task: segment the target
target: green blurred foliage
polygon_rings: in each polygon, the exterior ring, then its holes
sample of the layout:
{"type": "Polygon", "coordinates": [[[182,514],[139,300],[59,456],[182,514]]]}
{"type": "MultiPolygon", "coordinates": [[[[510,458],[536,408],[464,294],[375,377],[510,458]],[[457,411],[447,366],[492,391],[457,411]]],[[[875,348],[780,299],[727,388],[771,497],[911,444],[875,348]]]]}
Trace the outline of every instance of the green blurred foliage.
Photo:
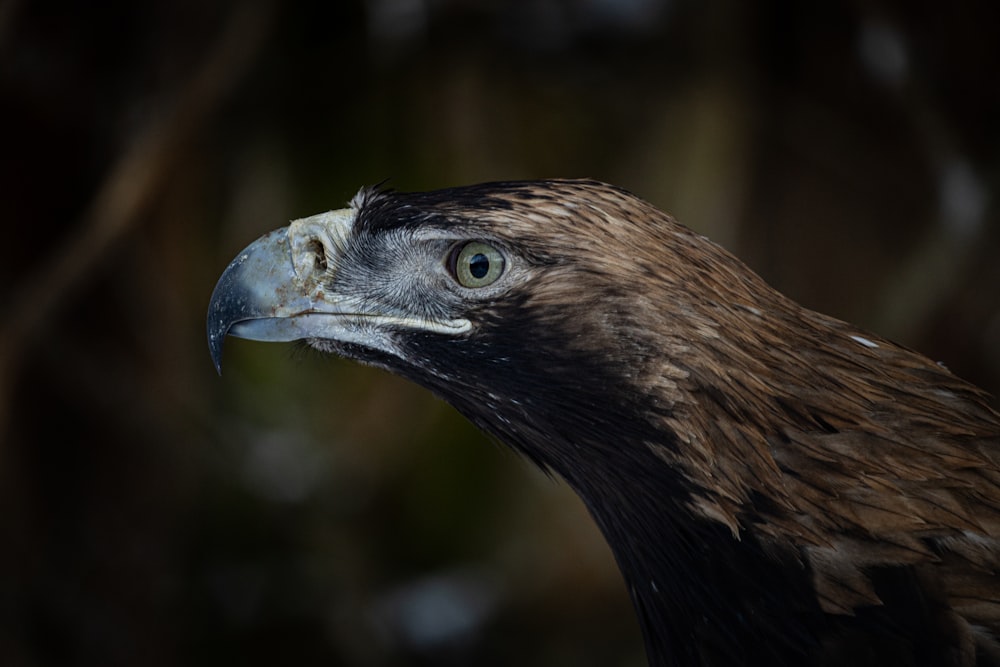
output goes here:
{"type": "Polygon", "coordinates": [[[12,2],[0,6],[0,107],[3,123],[0,271],[5,314],[0,349],[0,664],[11,665],[345,664],[641,665],[641,638],[609,552],[578,501],[564,488],[487,440],[435,397],[394,377],[293,346],[228,341],[224,377],[215,376],[204,341],[204,311],[216,277],[242,246],[287,220],[342,206],[360,186],[387,180],[398,189],[429,189],[493,179],[591,175],[627,187],[733,250],[782,291],[811,307],[857,322],[914,346],[995,393],[1000,389],[1000,226],[996,207],[1000,166],[998,6],[989,2],[911,5],[887,1],[806,3],[667,0],[499,2],[404,0],[316,3],[12,2]]]}

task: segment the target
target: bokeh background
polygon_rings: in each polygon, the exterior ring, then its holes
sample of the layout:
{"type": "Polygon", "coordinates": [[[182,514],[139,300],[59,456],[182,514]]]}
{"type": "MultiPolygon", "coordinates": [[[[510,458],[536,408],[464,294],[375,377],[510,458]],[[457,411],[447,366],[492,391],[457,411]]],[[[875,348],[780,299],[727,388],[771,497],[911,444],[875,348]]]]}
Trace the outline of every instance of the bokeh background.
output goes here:
{"type": "Polygon", "coordinates": [[[171,0],[95,2],[0,1],[0,308],[0,663],[7,665],[643,665],[641,639],[609,552],[575,497],[478,433],[437,398],[387,374],[284,345],[228,341],[224,376],[216,376],[206,349],[203,314],[216,279],[233,255],[257,236],[294,218],[342,206],[360,186],[386,180],[399,190],[428,189],[495,179],[589,175],[627,187],[734,251],[778,288],[802,302],[916,347],[997,395],[1000,390],[1000,46],[997,2],[694,0],[346,0],[304,3],[171,0]]]}

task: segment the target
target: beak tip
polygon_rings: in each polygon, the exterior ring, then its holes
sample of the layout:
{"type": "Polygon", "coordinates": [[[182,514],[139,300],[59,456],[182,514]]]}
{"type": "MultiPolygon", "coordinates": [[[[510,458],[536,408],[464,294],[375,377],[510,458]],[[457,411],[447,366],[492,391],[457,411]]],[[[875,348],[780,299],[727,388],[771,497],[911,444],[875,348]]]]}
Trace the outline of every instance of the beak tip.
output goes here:
{"type": "Polygon", "coordinates": [[[222,361],[223,345],[226,334],[223,332],[213,331],[210,326],[208,333],[208,344],[210,356],[215,369],[220,376],[222,375],[222,361]]]}
{"type": "Polygon", "coordinates": [[[223,348],[226,337],[230,335],[258,340],[288,340],[288,326],[280,327],[281,336],[276,337],[267,325],[260,325],[261,322],[275,323],[284,321],[279,306],[288,302],[288,292],[294,282],[294,268],[289,246],[287,228],[281,228],[264,235],[245,248],[227,267],[219,279],[209,300],[207,316],[207,334],[210,357],[217,372],[221,375],[223,348]]]}

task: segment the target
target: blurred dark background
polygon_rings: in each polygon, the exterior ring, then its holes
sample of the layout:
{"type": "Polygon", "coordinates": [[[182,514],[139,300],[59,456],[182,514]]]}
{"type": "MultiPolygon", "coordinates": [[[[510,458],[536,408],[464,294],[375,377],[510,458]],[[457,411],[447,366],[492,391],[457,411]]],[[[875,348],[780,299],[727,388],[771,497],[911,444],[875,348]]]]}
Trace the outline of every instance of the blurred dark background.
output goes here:
{"type": "Polygon", "coordinates": [[[215,281],[230,259],[256,236],[295,218],[342,206],[360,186],[388,179],[396,189],[428,189],[495,179],[590,175],[626,187],[730,248],[780,289],[801,302],[916,347],[996,394],[1000,389],[1000,46],[1000,4],[994,2],[594,0],[525,1],[389,0],[314,3],[170,1],[42,2],[0,1],[0,218],[5,236],[0,250],[0,663],[7,665],[642,665],[641,639],[609,552],[575,497],[478,433],[431,395],[386,374],[284,345],[229,341],[224,377],[215,376],[206,348],[203,315],[215,281]]]}

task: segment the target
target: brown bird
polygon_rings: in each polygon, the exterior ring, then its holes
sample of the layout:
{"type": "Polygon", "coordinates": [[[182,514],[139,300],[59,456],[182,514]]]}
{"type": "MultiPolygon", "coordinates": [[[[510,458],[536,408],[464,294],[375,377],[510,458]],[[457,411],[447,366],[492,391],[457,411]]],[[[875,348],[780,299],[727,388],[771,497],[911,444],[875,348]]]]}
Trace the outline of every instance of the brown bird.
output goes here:
{"type": "Polygon", "coordinates": [[[558,474],[582,497],[613,550],[640,620],[650,665],[1000,665],[1000,417],[983,391],[953,375],[943,366],[874,334],[804,308],[773,289],[729,253],[623,189],[585,179],[487,184],[423,193],[362,190],[346,209],[296,221],[252,243],[223,273],[209,307],[209,345],[217,368],[226,334],[265,341],[304,339],[315,348],[391,370],[432,390],[479,426],[545,469],[558,474]]]}

